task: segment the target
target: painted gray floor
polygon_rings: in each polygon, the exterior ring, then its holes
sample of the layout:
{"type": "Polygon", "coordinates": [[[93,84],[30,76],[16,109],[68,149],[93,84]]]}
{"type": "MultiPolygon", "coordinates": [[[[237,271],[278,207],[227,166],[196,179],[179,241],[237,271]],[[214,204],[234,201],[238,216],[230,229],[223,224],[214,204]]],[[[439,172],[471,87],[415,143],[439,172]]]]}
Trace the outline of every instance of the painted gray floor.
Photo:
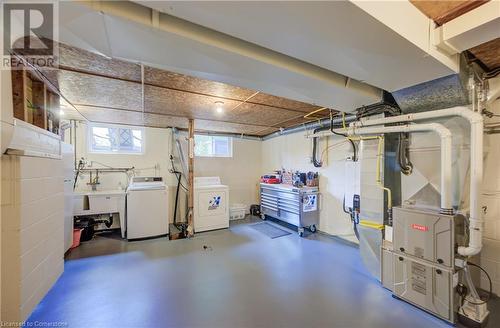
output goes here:
{"type": "MultiPolygon", "coordinates": [[[[161,239],[129,243],[116,239],[100,237],[73,250],[65,266],[65,272],[29,318],[30,322],[54,322],[65,323],[67,327],[242,327],[426,327],[450,327],[446,323],[409,305],[392,297],[363,267],[357,248],[328,236],[317,234],[301,238],[294,234],[272,239],[249,227],[249,221],[232,226],[230,229],[198,234],[194,239],[172,241],[161,239]]],[[[489,326],[494,327],[499,321],[498,301],[494,301],[495,310],[489,326]]]]}

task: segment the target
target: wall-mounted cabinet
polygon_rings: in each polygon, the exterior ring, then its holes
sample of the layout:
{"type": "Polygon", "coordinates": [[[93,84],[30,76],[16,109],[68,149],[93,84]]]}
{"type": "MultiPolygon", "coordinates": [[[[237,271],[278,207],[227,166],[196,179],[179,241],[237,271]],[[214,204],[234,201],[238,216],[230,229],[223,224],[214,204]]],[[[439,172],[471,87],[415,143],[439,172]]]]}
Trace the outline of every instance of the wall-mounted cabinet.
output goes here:
{"type": "Polygon", "coordinates": [[[12,71],[12,84],[13,96],[14,118],[21,120],[53,133],[59,134],[59,120],[60,102],[59,95],[46,84],[35,71],[24,68],[12,71]]]}

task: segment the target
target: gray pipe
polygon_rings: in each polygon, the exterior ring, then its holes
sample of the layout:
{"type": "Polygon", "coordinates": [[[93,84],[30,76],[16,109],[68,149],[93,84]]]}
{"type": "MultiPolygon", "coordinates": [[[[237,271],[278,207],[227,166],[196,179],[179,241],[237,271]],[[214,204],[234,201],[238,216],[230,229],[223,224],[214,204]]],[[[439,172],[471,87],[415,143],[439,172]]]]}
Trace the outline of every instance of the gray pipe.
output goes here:
{"type": "Polygon", "coordinates": [[[293,72],[307,77],[325,82],[340,88],[376,99],[380,99],[383,91],[379,88],[327,69],[238,38],[232,36],[177,17],[172,15],[149,8],[140,4],[129,1],[108,1],[96,0],[94,1],[85,1],[80,3],[106,15],[111,15],[144,25],[154,30],[158,30],[169,33],[242,56],[293,72]]]}
{"type": "Polygon", "coordinates": [[[196,132],[195,134],[199,135],[214,136],[222,136],[231,137],[237,139],[241,139],[258,141],[262,141],[262,138],[257,136],[253,136],[242,134],[233,133],[215,132],[205,132],[201,131],[203,132],[196,132]]]}
{"type": "MultiPolygon", "coordinates": [[[[326,118],[318,121],[312,122],[298,126],[293,127],[284,129],[283,130],[272,133],[261,138],[264,141],[277,137],[290,134],[295,133],[301,132],[309,130],[313,130],[317,128],[328,126],[330,125],[330,118],[326,118]]],[[[356,120],[356,115],[353,114],[345,116],[345,122],[348,123],[352,122],[356,120]]],[[[333,118],[333,124],[339,124],[343,122],[343,118],[333,118]]]]}

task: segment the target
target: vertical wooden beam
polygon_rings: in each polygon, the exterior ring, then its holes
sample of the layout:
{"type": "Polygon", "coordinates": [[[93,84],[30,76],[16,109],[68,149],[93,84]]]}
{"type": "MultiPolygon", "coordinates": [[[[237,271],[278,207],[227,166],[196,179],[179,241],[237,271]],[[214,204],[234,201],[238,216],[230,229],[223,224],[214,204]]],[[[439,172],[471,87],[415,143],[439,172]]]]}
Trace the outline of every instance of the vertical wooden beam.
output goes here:
{"type": "MultiPolygon", "coordinates": [[[[52,92],[46,87],[46,102],[47,120],[49,117],[52,122],[52,132],[58,134],[59,134],[60,118],[60,96],[57,94],[52,92]]],[[[48,125],[47,129],[50,130],[50,128],[48,125]]]]}
{"type": "Polygon", "coordinates": [[[46,129],[47,122],[46,113],[46,98],[45,100],[46,92],[46,88],[45,84],[41,81],[37,80],[32,80],[32,103],[34,107],[33,112],[34,110],[33,117],[33,124],[43,129],[46,129]]]}
{"type": "Polygon", "coordinates": [[[188,131],[188,182],[189,186],[188,199],[188,226],[187,230],[188,232],[188,236],[194,236],[194,230],[193,216],[194,202],[194,120],[189,118],[188,131]]]}
{"type": "Polygon", "coordinates": [[[25,121],[31,124],[34,124],[34,116],[35,108],[33,104],[33,97],[32,82],[33,82],[31,73],[30,73],[25,70],[22,70],[25,72],[24,77],[24,93],[25,101],[24,99],[25,109],[25,121]]]}
{"type": "Polygon", "coordinates": [[[13,117],[24,121],[26,113],[26,102],[25,97],[26,93],[25,86],[25,81],[26,73],[25,69],[11,70],[13,101],[14,110],[13,117]]]}

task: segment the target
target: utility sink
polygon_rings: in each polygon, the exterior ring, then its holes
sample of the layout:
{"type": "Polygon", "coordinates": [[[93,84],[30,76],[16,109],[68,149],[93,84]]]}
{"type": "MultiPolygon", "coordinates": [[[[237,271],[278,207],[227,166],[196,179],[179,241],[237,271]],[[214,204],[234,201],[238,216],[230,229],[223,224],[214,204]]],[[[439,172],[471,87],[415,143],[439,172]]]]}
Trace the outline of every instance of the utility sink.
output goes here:
{"type": "Polygon", "coordinates": [[[77,216],[93,215],[117,213],[119,214],[122,239],[125,238],[125,202],[126,192],[123,190],[100,190],[98,191],[82,191],[74,193],[74,215],[77,216]]]}

